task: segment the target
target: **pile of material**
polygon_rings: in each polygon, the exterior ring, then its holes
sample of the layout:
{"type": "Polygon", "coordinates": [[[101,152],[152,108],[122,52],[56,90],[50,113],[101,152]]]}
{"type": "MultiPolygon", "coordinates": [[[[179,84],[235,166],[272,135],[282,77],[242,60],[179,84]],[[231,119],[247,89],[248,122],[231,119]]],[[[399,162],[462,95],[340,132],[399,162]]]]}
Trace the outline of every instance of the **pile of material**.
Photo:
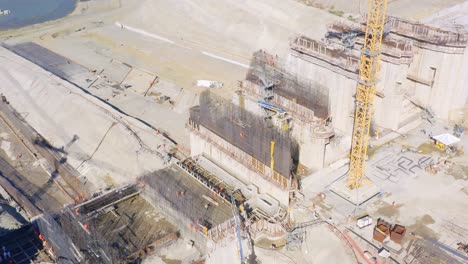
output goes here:
{"type": "Polygon", "coordinates": [[[458,247],[457,250],[463,253],[468,254],[468,244],[462,243],[463,242],[460,242],[458,243],[457,244],[458,247]]]}

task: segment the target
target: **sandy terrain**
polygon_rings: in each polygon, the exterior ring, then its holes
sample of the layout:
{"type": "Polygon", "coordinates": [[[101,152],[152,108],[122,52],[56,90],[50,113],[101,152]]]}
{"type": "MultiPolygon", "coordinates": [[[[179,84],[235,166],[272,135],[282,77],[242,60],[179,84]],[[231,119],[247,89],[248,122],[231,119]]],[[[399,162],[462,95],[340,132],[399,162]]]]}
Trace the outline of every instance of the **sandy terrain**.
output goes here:
{"type": "MultiPolygon", "coordinates": [[[[463,0],[392,0],[388,0],[388,14],[390,15],[418,21],[441,10],[459,3],[463,3],[463,0]]],[[[346,17],[350,14],[356,14],[365,15],[367,12],[368,0],[296,0],[307,5],[318,7],[337,14],[341,11],[344,12],[343,17],[346,17]]]]}
{"type": "Polygon", "coordinates": [[[302,247],[302,251],[304,259],[304,263],[315,263],[319,264],[332,263],[337,263],[350,264],[355,262],[351,255],[347,254],[348,251],[344,248],[345,244],[336,236],[324,225],[320,225],[322,226],[307,228],[305,242],[302,247]]]}
{"type": "Polygon", "coordinates": [[[293,1],[259,1],[240,4],[236,1],[190,1],[186,0],[176,2],[164,0],[162,1],[146,1],[133,9],[134,1],[123,1],[121,12],[115,11],[107,13],[99,20],[100,24],[84,16],[79,20],[75,17],[71,17],[69,27],[58,28],[33,40],[85,66],[97,69],[102,67],[103,61],[113,58],[158,75],[162,79],[169,80],[184,88],[190,88],[197,79],[211,79],[223,82],[227,88],[235,88],[237,81],[243,79],[246,71],[245,67],[238,65],[248,65],[252,52],[259,49],[266,49],[281,56],[287,54],[289,38],[300,33],[318,37],[322,36],[326,29],[325,25],[339,18],[330,14],[300,4],[293,1]],[[292,9],[296,15],[292,20],[289,15],[292,9]],[[74,32],[84,26],[84,30],[74,32]],[[66,48],[72,44],[74,49],[66,48]]]}
{"type": "MultiPolygon", "coordinates": [[[[66,145],[76,134],[79,138],[79,144],[72,144],[69,149],[68,162],[91,181],[102,187],[106,185],[126,182],[144,173],[162,167],[163,160],[156,155],[158,151],[165,156],[163,148],[156,149],[166,141],[154,131],[133,120],[116,113],[113,109],[104,105],[94,98],[85,94],[75,86],[63,81],[40,68],[2,48],[0,51],[1,55],[0,77],[3,81],[4,85],[1,91],[19,112],[26,113],[25,119],[54,146],[59,148],[66,145]]],[[[167,151],[170,147],[170,142],[167,143],[167,151]]]]}
{"type": "Polygon", "coordinates": [[[447,8],[436,13],[430,16],[423,19],[422,21],[429,24],[455,31],[459,31],[463,30],[468,33],[468,2],[464,1],[463,3],[447,8]]]}
{"type": "MultiPolygon", "coordinates": [[[[305,241],[300,250],[289,251],[284,248],[278,251],[256,246],[255,251],[256,258],[263,263],[282,264],[302,263],[309,264],[315,264],[338,263],[349,264],[354,263],[353,255],[348,255],[344,243],[337,237],[324,225],[317,226],[306,228],[305,241]]],[[[208,255],[206,263],[223,263],[230,264],[239,263],[239,257],[238,242],[233,236],[218,244],[214,250],[208,255]]],[[[246,258],[251,254],[250,248],[243,240],[243,251],[246,258]]]]}
{"type": "MultiPolygon", "coordinates": [[[[244,78],[252,52],[261,48],[280,54],[287,54],[289,38],[299,33],[316,36],[322,35],[325,31],[325,25],[338,17],[292,1],[285,3],[281,1],[260,1],[240,4],[236,1],[182,1],[175,4],[171,1],[147,1],[140,4],[130,0],[122,2],[122,8],[109,10],[96,19],[92,14],[92,9],[81,12],[77,11],[57,27],[47,26],[34,30],[34,25],[21,32],[8,32],[17,37],[8,39],[8,43],[23,41],[34,41],[90,69],[101,71],[115,81],[125,78],[123,72],[111,65],[108,61],[116,60],[148,73],[190,92],[175,99],[174,113],[167,107],[155,105],[155,101],[131,95],[109,99],[117,106],[167,132],[184,147],[188,148],[187,134],[184,128],[187,117],[187,109],[196,102],[196,97],[203,89],[195,86],[196,81],[200,79],[222,81],[225,88],[217,92],[225,96],[231,96],[224,91],[233,91],[237,86],[237,81],[244,78]],[[290,19],[289,12],[292,7],[296,15],[294,19],[290,19]]],[[[110,91],[98,91],[97,95],[108,100],[110,91]]],[[[141,82],[136,90],[145,90],[141,82]]]]}
{"type": "Polygon", "coordinates": [[[162,35],[177,42],[190,43],[226,53],[249,57],[253,51],[263,48],[283,56],[287,52],[288,39],[296,34],[301,33],[311,36],[320,37],[325,33],[325,25],[337,18],[319,10],[302,5],[293,1],[271,0],[241,1],[227,0],[223,1],[209,0],[184,0],[175,2],[168,0],[153,1],[147,0],[138,9],[124,18],[123,22],[135,27],[142,28],[150,32],[162,35]]]}

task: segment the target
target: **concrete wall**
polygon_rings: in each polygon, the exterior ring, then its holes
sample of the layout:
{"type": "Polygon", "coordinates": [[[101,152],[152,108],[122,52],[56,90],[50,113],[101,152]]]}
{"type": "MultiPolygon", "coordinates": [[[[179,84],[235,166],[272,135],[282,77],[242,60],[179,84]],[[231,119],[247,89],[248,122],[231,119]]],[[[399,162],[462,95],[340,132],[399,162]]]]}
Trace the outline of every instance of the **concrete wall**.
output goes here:
{"type": "MultiPolygon", "coordinates": [[[[299,146],[299,163],[311,169],[319,169],[323,168],[325,160],[325,144],[313,140],[313,136],[312,132],[315,125],[303,122],[295,118],[292,123],[291,136],[295,139],[299,146]]],[[[265,115],[263,109],[257,104],[256,100],[260,99],[253,96],[247,95],[240,96],[236,94],[234,94],[232,102],[237,105],[243,105],[244,108],[249,111],[259,115],[265,115]]]]}
{"type": "Polygon", "coordinates": [[[419,48],[417,54],[408,72],[424,79],[430,80],[434,82],[432,86],[418,83],[413,83],[416,94],[416,98],[426,107],[430,107],[438,117],[444,119],[450,119],[454,111],[461,108],[465,105],[468,94],[468,87],[466,73],[468,70],[468,54],[465,50],[465,54],[452,54],[426,49],[419,48]]]}
{"type": "Polygon", "coordinates": [[[354,108],[354,100],[353,96],[355,92],[355,81],[349,78],[334,72],[328,69],[304,60],[290,54],[286,63],[292,73],[305,78],[313,80],[326,87],[329,87],[330,113],[333,119],[333,125],[335,129],[342,132],[351,131],[352,127],[352,120],[351,116],[354,108]]]}
{"type": "MultiPolygon", "coordinates": [[[[405,64],[398,65],[381,60],[377,87],[377,91],[383,93],[384,98],[376,97],[375,99],[373,123],[376,129],[386,128],[396,131],[418,117],[421,110],[410,101],[412,101],[424,107],[428,107],[433,110],[437,117],[444,119],[460,118],[459,110],[465,105],[468,95],[468,76],[464,73],[468,72],[468,54],[453,54],[423,48],[415,47],[416,53],[413,62],[409,66],[405,64]]],[[[333,126],[337,131],[349,136],[352,132],[354,105],[354,97],[356,86],[356,80],[331,69],[313,63],[300,57],[305,55],[289,55],[287,63],[291,71],[299,76],[312,79],[329,88],[330,96],[331,115],[333,119],[333,126]]]]}
{"type": "MultiPolygon", "coordinates": [[[[316,81],[330,89],[330,100],[332,123],[334,128],[343,134],[349,134],[352,132],[354,116],[353,118],[355,104],[354,98],[356,87],[356,80],[349,78],[331,70],[304,60],[294,56],[289,56],[289,64],[296,74],[316,81]]],[[[377,90],[384,94],[385,98],[375,97],[375,103],[374,122],[377,126],[397,130],[401,119],[399,114],[404,100],[404,91],[402,88],[406,80],[405,74],[406,70],[404,65],[396,65],[382,61],[379,77],[380,76],[377,90]]]]}
{"type": "Polygon", "coordinates": [[[405,117],[401,116],[401,110],[404,104],[405,99],[404,99],[406,75],[408,66],[404,65],[398,65],[382,61],[381,60],[377,87],[377,91],[383,93],[384,98],[377,97],[376,95],[374,109],[375,109],[373,121],[377,129],[381,130],[382,127],[398,131],[400,122],[405,117]]]}
{"type": "MultiPolygon", "coordinates": [[[[314,126],[310,124],[305,123],[295,120],[291,133],[292,133],[292,137],[296,139],[299,145],[299,163],[309,168],[314,170],[323,168],[325,164],[325,153],[326,143],[319,140],[315,140],[313,133],[314,126]]],[[[325,141],[328,143],[328,140],[325,141]]]]}
{"type": "Polygon", "coordinates": [[[282,206],[288,206],[289,202],[289,191],[280,188],[267,180],[261,175],[253,171],[234,159],[232,157],[221,150],[216,146],[192,131],[190,134],[191,150],[191,156],[199,155],[203,153],[211,159],[216,161],[221,166],[235,172],[239,176],[239,180],[248,185],[252,184],[258,187],[259,193],[267,193],[279,201],[282,206]]]}

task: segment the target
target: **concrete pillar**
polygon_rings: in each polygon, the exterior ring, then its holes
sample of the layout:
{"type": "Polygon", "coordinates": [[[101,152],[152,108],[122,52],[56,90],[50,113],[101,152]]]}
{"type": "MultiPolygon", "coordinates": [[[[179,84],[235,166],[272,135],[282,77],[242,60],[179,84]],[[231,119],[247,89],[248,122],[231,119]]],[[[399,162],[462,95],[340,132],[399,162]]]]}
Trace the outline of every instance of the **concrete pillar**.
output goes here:
{"type": "Polygon", "coordinates": [[[313,165],[312,169],[313,168],[315,168],[320,169],[324,167],[325,155],[326,144],[320,143],[312,143],[311,146],[311,150],[312,154],[311,156],[311,160],[310,160],[313,165]]]}
{"type": "Polygon", "coordinates": [[[326,146],[330,141],[330,139],[333,135],[333,131],[328,127],[323,126],[313,127],[306,126],[301,128],[303,132],[295,135],[299,137],[300,146],[299,157],[299,162],[303,165],[311,169],[320,169],[324,167],[326,146]]]}

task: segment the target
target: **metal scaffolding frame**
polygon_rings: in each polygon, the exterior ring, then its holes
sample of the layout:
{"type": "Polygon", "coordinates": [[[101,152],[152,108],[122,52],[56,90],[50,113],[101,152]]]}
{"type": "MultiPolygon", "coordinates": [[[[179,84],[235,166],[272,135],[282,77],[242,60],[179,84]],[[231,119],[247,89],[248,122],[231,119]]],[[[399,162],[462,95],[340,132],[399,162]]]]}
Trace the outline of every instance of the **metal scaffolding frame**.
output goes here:
{"type": "Polygon", "coordinates": [[[291,137],[287,131],[282,131],[278,128],[269,126],[262,116],[258,116],[219,97],[209,92],[205,91],[200,95],[200,105],[190,109],[190,123],[194,126],[203,126],[229,143],[235,146],[250,156],[264,164],[270,164],[271,158],[271,141],[275,142],[274,158],[275,162],[274,171],[283,176],[289,179],[296,163],[293,159],[297,160],[298,154],[298,145],[291,137]]]}

